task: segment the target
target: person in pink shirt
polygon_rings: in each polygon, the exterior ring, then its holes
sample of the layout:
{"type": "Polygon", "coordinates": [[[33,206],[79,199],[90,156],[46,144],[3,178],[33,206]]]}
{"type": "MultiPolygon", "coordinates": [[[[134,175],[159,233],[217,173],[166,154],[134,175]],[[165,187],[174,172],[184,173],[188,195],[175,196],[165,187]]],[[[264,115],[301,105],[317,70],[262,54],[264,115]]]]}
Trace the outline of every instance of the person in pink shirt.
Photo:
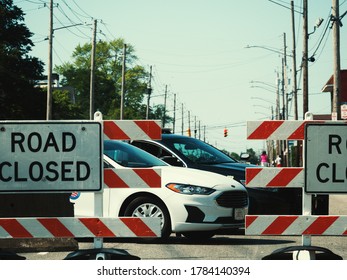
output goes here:
{"type": "Polygon", "coordinates": [[[268,157],[265,151],[263,151],[260,157],[260,160],[261,166],[266,167],[268,167],[269,166],[268,157]]]}

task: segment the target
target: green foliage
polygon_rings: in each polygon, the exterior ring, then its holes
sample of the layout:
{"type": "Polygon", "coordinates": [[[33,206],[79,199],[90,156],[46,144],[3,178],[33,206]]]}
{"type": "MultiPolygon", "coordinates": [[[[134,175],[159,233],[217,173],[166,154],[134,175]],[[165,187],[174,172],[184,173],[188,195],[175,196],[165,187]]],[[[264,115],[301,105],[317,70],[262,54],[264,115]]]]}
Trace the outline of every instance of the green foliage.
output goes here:
{"type": "Polygon", "coordinates": [[[43,91],[35,87],[35,81],[39,79],[42,75],[43,69],[43,63],[37,59],[28,55],[34,45],[30,38],[32,35],[26,26],[22,23],[24,19],[24,15],[21,9],[14,5],[12,0],[2,0],[0,6],[0,119],[45,119],[45,96],[43,91]]]}
{"type": "MultiPolygon", "coordinates": [[[[95,69],[95,80],[94,103],[95,109],[101,111],[104,115],[105,119],[119,119],[120,114],[122,71],[122,59],[124,42],[121,38],[110,42],[100,41],[96,44],[95,69]]],[[[55,68],[55,70],[64,77],[62,84],[75,88],[76,92],[76,103],[81,109],[85,118],[89,117],[90,95],[90,84],[91,44],[86,44],[82,46],[78,45],[72,55],[73,61],[69,62],[55,68]]],[[[128,45],[126,49],[126,64],[124,110],[124,119],[144,119],[146,110],[143,104],[144,93],[146,93],[148,74],[142,66],[134,65],[136,58],[133,47],[128,45]]]]}
{"type": "Polygon", "coordinates": [[[229,155],[233,158],[237,160],[240,160],[240,156],[237,154],[233,152],[232,151],[229,155]]]}
{"type": "Polygon", "coordinates": [[[252,148],[248,149],[247,149],[246,153],[250,155],[250,157],[248,161],[252,164],[258,164],[259,162],[259,157],[256,153],[252,148]]]}
{"type": "Polygon", "coordinates": [[[58,120],[80,119],[83,119],[83,115],[81,111],[81,109],[79,105],[73,103],[70,91],[66,90],[54,90],[53,93],[53,119],[58,120]]]}

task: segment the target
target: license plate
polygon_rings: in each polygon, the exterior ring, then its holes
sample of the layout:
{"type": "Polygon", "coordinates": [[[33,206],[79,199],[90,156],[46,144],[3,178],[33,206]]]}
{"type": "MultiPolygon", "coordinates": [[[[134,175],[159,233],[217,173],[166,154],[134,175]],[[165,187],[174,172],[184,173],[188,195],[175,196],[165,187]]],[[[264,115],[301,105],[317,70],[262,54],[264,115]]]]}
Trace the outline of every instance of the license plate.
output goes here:
{"type": "Polygon", "coordinates": [[[235,220],[244,220],[245,218],[245,209],[243,208],[235,208],[234,211],[234,216],[235,220]]]}

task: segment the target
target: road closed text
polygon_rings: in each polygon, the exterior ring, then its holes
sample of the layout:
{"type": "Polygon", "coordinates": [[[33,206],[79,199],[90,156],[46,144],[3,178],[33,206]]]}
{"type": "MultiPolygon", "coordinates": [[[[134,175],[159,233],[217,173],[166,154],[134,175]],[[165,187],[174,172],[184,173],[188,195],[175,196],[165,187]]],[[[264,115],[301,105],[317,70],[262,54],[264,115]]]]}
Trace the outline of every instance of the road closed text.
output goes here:
{"type": "Polygon", "coordinates": [[[336,161],[322,162],[317,165],[316,172],[316,176],[317,180],[321,183],[343,183],[347,182],[347,170],[346,161],[344,162],[339,161],[338,159],[344,156],[347,156],[347,139],[345,139],[339,135],[335,134],[330,134],[326,137],[328,137],[328,142],[326,153],[329,156],[335,157],[336,161]]]}
{"type": "Polygon", "coordinates": [[[5,182],[20,182],[33,181],[31,182],[46,181],[50,182],[63,181],[67,182],[76,181],[87,181],[91,173],[91,168],[88,162],[79,160],[71,160],[68,154],[73,154],[78,144],[76,137],[72,132],[51,132],[42,135],[37,132],[32,132],[26,135],[20,132],[10,132],[9,147],[6,148],[10,151],[11,157],[4,161],[0,161],[0,181],[5,182]],[[24,158],[26,160],[16,160],[24,158]]]}

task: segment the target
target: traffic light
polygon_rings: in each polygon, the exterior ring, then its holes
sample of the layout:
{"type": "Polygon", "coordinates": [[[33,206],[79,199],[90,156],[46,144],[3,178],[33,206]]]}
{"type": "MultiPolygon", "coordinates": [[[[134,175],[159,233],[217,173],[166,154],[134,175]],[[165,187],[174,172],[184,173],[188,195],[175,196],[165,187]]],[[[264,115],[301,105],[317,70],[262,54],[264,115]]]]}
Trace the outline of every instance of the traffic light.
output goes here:
{"type": "Polygon", "coordinates": [[[228,129],[225,128],[224,131],[224,137],[227,137],[228,135],[228,129]]]}

